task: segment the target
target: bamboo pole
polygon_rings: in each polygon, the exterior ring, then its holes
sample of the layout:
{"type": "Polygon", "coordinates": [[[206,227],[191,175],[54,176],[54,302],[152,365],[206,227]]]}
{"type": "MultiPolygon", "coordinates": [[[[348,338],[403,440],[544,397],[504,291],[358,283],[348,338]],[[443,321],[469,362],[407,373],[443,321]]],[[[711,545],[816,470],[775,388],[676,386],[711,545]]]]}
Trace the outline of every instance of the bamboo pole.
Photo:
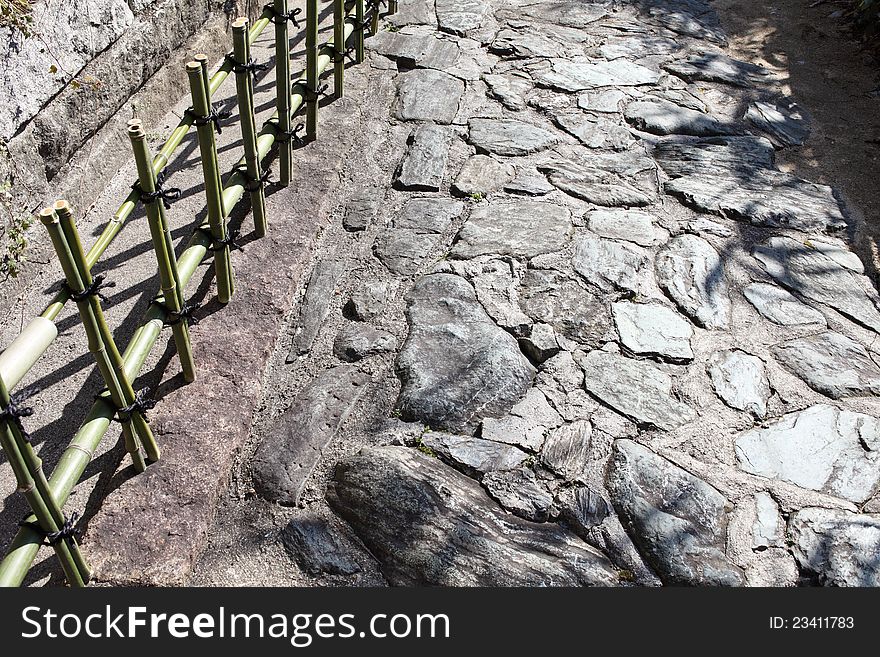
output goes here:
{"type": "MultiPolygon", "coordinates": [[[[254,114],[253,79],[246,67],[250,59],[250,51],[247,39],[247,18],[240,18],[232,23],[233,47],[233,54],[235,61],[239,66],[235,76],[244,153],[245,167],[249,180],[248,189],[254,216],[255,232],[258,237],[264,237],[267,232],[267,221],[265,208],[264,183],[256,141],[257,133],[254,114]]],[[[290,117],[289,108],[285,112],[287,119],[287,129],[279,123],[280,130],[289,130],[290,117]]],[[[279,122],[283,121],[284,115],[279,114],[279,122]]],[[[286,151],[290,154],[289,140],[286,151]]],[[[289,80],[285,85],[289,93],[289,80]]],[[[281,143],[283,153],[285,143],[281,143]]]]}
{"type": "Polygon", "coordinates": [[[306,111],[306,135],[309,140],[315,139],[317,135],[318,113],[318,103],[319,99],[318,88],[320,73],[318,67],[318,0],[306,0],[306,36],[305,40],[306,46],[306,88],[308,93],[306,111]]]}
{"type": "Polygon", "coordinates": [[[388,14],[393,14],[397,13],[398,9],[398,0],[388,0],[388,14]]]}
{"type": "Polygon", "coordinates": [[[379,21],[380,5],[381,0],[371,0],[372,7],[370,29],[371,27],[371,36],[377,34],[378,30],[379,21]]]}
{"type": "MultiPolygon", "coordinates": [[[[55,502],[42,468],[42,462],[20,429],[18,423],[8,418],[4,418],[0,427],[0,443],[16,478],[18,489],[24,496],[32,511],[32,515],[25,522],[36,522],[45,535],[56,533],[63,529],[67,521],[60,508],[55,502]]],[[[90,570],[73,536],[65,536],[52,544],[69,585],[77,587],[85,586],[90,577],[90,570]]],[[[0,377],[0,407],[9,408],[12,400],[4,381],[0,377]]]]}
{"type": "MultiPolygon", "coordinates": [[[[227,215],[223,202],[213,124],[204,121],[197,129],[205,186],[208,220],[215,245],[220,246],[215,255],[215,268],[217,280],[219,302],[225,304],[229,302],[234,292],[234,275],[231,264],[229,245],[225,243],[227,232],[225,219],[227,215]]],[[[198,117],[208,117],[212,110],[205,92],[204,71],[202,65],[197,61],[190,61],[186,66],[193,102],[193,110],[198,117]]]]}
{"type": "Polygon", "coordinates": [[[345,18],[346,14],[345,7],[345,0],[333,0],[334,35],[333,39],[335,51],[334,62],[334,91],[336,98],[342,98],[344,91],[345,54],[346,42],[344,36],[345,18]]]}
{"type": "MultiPolygon", "coordinates": [[[[58,503],[63,505],[86,469],[108,428],[115,410],[109,399],[109,393],[105,391],[92,407],[49,479],[50,486],[58,503]]],[[[154,303],[147,310],[142,324],[135,332],[123,356],[125,374],[132,379],[137,376],[160,335],[167,313],[162,307],[154,303]]],[[[20,528],[0,566],[0,587],[20,586],[39,549],[42,536],[28,526],[20,528]]],[[[187,285],[207,253],[212,241],[205,223],[193,234],[178,261],[178,269],[183,287],[187,285]]],[[[261,160],[267,156],[275,141],[277,116],[272,116],[264,123],[257,140],[261,160]]],[[[243,195],[245,179],[236,171],[228,180],[223,194],[229,208],[243,195]]],[[[291,112],[297,112],[309,94],[306,87],[298,82],[292,87],[291,112]]],[[[334,51],[331,43],[326,43],[317,55],[318,76],[330,65],[334,51]]],[[[346,29],[348,38],[355,27],[348,22],[346,29]]]]}
{"type": "MultiPolygon", "coordinates": [[[[288,135],[291,129],[291,117],[290,106],[291,102],[290,59],[290,44],[287,18],[278,21],[277,16],[286,16],[288,12],[288,0],[273,0],[273,6],[275,14],[275,65],[276,87],[276,106],[280,130],[288,135]]],[[[292,164],[292,145],[289,138],[278,142],[279,160],[279,180],[281,187],[287,187],[290,183],[292,164]]]]}
{"type": "Polygon", "coordinates": [[[365,0],[355,0],[355,53],[355,58],[357,63],[362,63],[365,58],[365,0]]]}
{"type": "MultiPolygon", "coordinates": [[[[196,377],[187,318],[181,314],[184,308],[183,295],[178,283],[179,279],[176,256],[170,238],[170,228],[161,211],[162,205],[158,198],[146,204],[146,212],[154,249],[156,255],[163,303],[167,306],[174,318],[172,322],[172,331],[185,381],[192,382],[196,377]]],[[[129,126],[128,135],[132,145],[138,172],[141,190],[148,194],[156,191],[156,179],[153,171],[142,125],[138,123],[129,126]]]]}
{"type": "MultiPolygon", "coordinates": [[[[93,354],[113,402],[114,408],[124,408],[129,404],[123,392],[113,367],[105,344],[102,338],[98,319],[95,308],[90,302],[93,297],[83,297],[76,302],[87,335],[89,352],[93,354]]],[[[78,294],[84,292],[91,281],[87,283],[82,278],[73,257],[70,246],[60,223],[60,219],[54,208],[44,208],[40,213],[40,220],[46,227],[57,254],[69,288],[78,294]]],[[[143,456],[140,451],[140,445],[136,435],[136,430],[130,419],[123,419],[122,424],[123,435],[126,449],[130,455],[137,471],[142,472],[145,468],[143,456]]],[[[97,312],[101,312],[99,305],[97,312]]]]}

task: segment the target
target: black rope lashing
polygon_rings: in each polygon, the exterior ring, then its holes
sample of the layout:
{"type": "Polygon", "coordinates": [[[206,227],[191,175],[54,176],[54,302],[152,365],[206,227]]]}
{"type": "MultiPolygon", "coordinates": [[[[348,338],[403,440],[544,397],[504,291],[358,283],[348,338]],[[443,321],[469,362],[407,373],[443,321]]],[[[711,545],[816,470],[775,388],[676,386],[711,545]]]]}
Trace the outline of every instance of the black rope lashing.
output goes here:
{"type": "Polygon", "coordinates": [[[81,291],[74,291],[68,287],[70,298],[77,302],[83,301],[92,296],[96,296],[104,302],[107,302],[107,298],[101,291],[102,289],[111,288],[116,286],[116,281],[106,281],[106,274],[101,273],[93,277],[92,282],[81,291]]]}
{"type": "Polygon", "coordinates": [[[299,29],[301,26],[296,17],[304,11],[300,8],[296,8],[285,13],[281,13],[276,10],[273,5],[270,4],[265,6],[266,10],[270,11],[272,15],[269,20],[274,24],[280,24],[288,21],[292,22],[295,28],[299,29]]]}
{"type": "MultiPolygon", "coordinates": [[[[215,105],[211,105],[210,112],[204,116],[193,115],[195,116],[193,123],[198,126],[206,125],[213,122],[217,135],[222,134],[222,129],[220,121],[230,118],[232,116],[232,112],[228,110],[221,110],[215,105]]],[[[187,111],[194,113],[191,107],[187,111]]]]}
{"type": "Polygon", "coordinates": [[[113,419],[118,422],[123,422],[129,420],[132,412],[138,411],[144,419],[148,422],[147,411],[155,407],[157,401],[149,396],[151,390],[148,386],[137,391],[134,396],[134,400],[126,406],[117,409],[117,417],[113,419]]]}
{"type": "Polygon", "coordinates": [[[40,392],[40,388],[33,386],[10,393],[10,400],[8,404],[0,409],[0,420],[6,420],[7,422],[16,426],[22,438],[25,442],[30,443],[31,437],[29,433],[22,424],[21,419],[33,415],[34,409],[23,404],[26,400],[40,392]]]}
{"type": "Polygon", "coordinates": [[[309,101],[314,101],[318,100],[321,96],[325,96],[328,88],[328,84],[326,83],[317,88],[314,92],[306,85],[308,84],[302,84],[304,90],[303,95],[304,100],[309,101]]]}
{"type": "Polygon", "coordinates": [[[240,229],[235,229],[227,230],[226,237],[221,239],[215,239],[210,229],[206,227],[202,227],[198,230],[211,238],[213,242],[213,246],[208,248],[208,251],[215,252],[219,251],[227,247],[231,249],[236,249],[243,250],[243,247],[236,242],[240,237],[241,233],[240,229]]]}
{"type": "Polygon", "coordinates": [[[74,512],[69,518],[65,517],[62,526],[58,531],[52,532],[45,531],[37,521],[30,521],[26,518],[17,524],[21,527],[27,527],[44,537],[43,545],[54,546],[66,539],[74,539],[78,537],[79,531],[76,525],[80,517],[79,513],[74,512]]]}
{"type": "Polygon", "coordinates": [[[132,185],[132,189],[138,191],[140,200],[145,204],[149,204],[161,199],[165,209],[170,209],[171,203],[179,199],[182,191],[178,188],[170,187],[166,189],[164,186],[167,176],[167,166],[157,175],[154,186],[155,190],[151,192],[144,192],[138,181],[132,185]]]}
{"type": "Polygon", "coordinates": [[[238,63],[232,54],[227,54],[225,58],[233,64],[232,71],[236,73],[249,73],[255,77],[256,75],[256,71],[263,71],[268,69],[270,65],[270,62],[258,63],[252,58],[249,58],[246,63],[238,63]]]}
{"type": "Polygon", "coordinates": [[[172,310],[166,303],[156,302],[158,306],[164,309],[168,315],[164,323],[165,326],[173,326],[185,321],[190,325],[196,325],[200,321],[193,314],[200,306],[184,302],[180,310],[176,311],[172,310]]]}
{"type": "Polygon", "coordinates": [[[255,179],[249,176],[246,170],[239,168],[239,172],[248,180],[244,187],[248,192],[254,192],[262,188],[269,183],[272,176],[272,171],[267,166],[255,179]]]}
{"type": "Polygon", "coordinates": [[[333,46],[332,49],[334,54],[333,59],[334,62],[342,61],[347,57],[351,63],[356,64],[357,62],[355,56],[352,54],[356,48],[352,47],[345,50],[340,50],[333,46]]]}
{"type": "Polygon", "coordinates": [[[297,123],[291,130],[283,131],[276,121],[273,124],[276,134],[276,140],[283,143],[286,142],[291,141],[298,146],[304,144],[304,139],[300,133],[305,129],[305,123],[297,123]]]}

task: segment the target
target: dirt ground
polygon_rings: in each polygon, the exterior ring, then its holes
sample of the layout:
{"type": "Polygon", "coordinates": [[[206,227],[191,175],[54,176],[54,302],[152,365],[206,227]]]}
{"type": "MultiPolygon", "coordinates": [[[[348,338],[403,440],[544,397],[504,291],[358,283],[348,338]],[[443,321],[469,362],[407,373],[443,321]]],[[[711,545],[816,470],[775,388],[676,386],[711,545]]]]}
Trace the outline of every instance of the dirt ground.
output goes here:
{"type": "Polygon", "coordinates": [[[779,167],[809,180],[834,186],[843,196],[854,219],[850,237],[854,249],[862,258],[876,285],[880,273],[880,197],[877,193],[875,174],[880,156],[880,69],[876,60],[859,42],[841,12],[852,4],[850,0],[829,1],[799,0],[717,0],[713,4],[729,37],[732,56],[768,67],[780,76],[780,91],[790,95],[809,113],[812,123],[812,133],[804,146],[777,152],[779,167]]]}

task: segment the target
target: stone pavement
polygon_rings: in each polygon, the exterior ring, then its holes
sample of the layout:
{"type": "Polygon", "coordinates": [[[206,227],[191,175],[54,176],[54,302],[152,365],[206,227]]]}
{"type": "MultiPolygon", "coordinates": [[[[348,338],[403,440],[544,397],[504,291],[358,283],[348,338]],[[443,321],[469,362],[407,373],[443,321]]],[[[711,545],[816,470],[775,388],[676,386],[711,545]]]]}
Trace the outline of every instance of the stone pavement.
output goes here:
{"type": "Polygon", "coordinates": [[[848,213],[832,189],[776,169],[775,150],[796,147],[810,134],[805,112],[777,93],[767,70],[725,56],[725,37],[713,8],[702,0],[565,1],[408,0],[368,44],[375,107],[361,117],[373,159],[345,167],[346,186],[288,337],[280,341],[267,374],[264,407],[193,582],[259,584],[271,573],[284,583],[547,585],[670,584],[716,585],[880,585],[880,351],[880,299],[846,242],[848,213]]]}

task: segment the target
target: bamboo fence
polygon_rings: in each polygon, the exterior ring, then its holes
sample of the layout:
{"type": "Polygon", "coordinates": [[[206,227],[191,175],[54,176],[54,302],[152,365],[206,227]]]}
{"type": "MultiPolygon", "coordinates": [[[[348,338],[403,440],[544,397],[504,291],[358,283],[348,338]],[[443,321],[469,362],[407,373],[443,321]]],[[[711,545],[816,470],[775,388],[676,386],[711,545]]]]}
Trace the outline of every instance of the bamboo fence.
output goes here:
{"type": "MultiPolygon", "coordinates": [[[[84,251],[71,207],[62,199],[39,213],[63,269],[65,284],[39,316],[32,320],[0,355],[0,443],[22,493],[33,512],[22,523],[0,566],[0,586],[21,586],[42,544],[53,547],[69,586],[86,586],[91,572],[76,540],[76,516],[66,517],[62,510],[114,419],[122,424],[122,439],[138,473],[160,458],[160,451],[146,416],[153,403],[146,390],[135,391],[133,384],[165,326],[170,326],[186,382],[196,380],[189,328],[192,309],[185,299],[185,288],[206,255],[214,254],[219,302],[228,304],[235,292],[234,273],[229,255],[237,234],[227,228],[227,217],[247,191],[258,238],[268,232],[264,192],[270,171],[261,164],[275,145],[278,149],[280,186],[289,184],[293,163],[293,142],[302,141],[291,120],[305,104],[306,140],[317,137],[320,76],[333,64],[334,94],[338,99],[343,93],[345,57],[363,62],[365,29],[376,34],[382,0],[332,0],[334,36],[322,45],[318,45],[318,0],[306,0],[306,68],[295,79],[290,76],[290,28],[299,28],[299,9],[289,11],[288,0],[273,0],[253,23],[242,17],[232,23],[232,49],[213,76],[208,76],[208,57],[199,55],[185,65],[193,103],[156,155],[151,158],[142,123],[134,119],[127,125],[139,179],[89,250],[84,251]],[[23,423],[33,411],[24,404],[34,390],[14,390],[57,338],[56,320],[69,300],[75,301],[88,338],[88,347],[106,384],[50,476],[46,476],[23,423]],[[124,352],[119,351],[103,313],[101,288],[113,285],[90,273],[140,203],[144,204],[161,285],[124,352]],[[197,134],[205,185],[207,218],[195,229],[180,257],[176,258],[167,217],[171,202],[181,192],[164,186],[165,169],[193,125],[197,134]],[[230,75],[234,73],[244,154],[223,186],[218,164],[215,135],[221,116],[210,100],[230,75]],[[252,61],[250,47],[271,23],[275,26],[276,112],[257,130],[254,106],[254,73],[268,66],[252,61]]],[[[397,2],[390,2],[387,13],[396,12],[397,2]]]]}

